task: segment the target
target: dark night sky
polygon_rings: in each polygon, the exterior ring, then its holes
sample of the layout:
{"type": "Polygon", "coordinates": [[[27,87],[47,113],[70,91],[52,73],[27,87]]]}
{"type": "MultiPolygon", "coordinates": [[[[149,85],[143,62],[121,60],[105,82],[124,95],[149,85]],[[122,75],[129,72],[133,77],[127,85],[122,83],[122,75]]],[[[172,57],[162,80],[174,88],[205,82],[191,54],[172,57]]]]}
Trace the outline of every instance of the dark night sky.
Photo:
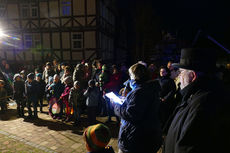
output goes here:
{"type": "Polygon", "coordinates": [[[207,1],[209,0],[192,0],[188,1],[184,0],[163,0],[159,1],[149,0],[118,0],[118,6],[124,11],[127,16],[131,13],[135,13],[135,7],[139,7],[141,3],[151,5],[152,5],[154,14],[159,18],[159,23],[161,28],[173,33],[177,31],[179,36],[184,39],[193,39],[198,30],[201,29],[207,34],[210,35],[227,47],[230,48],[229,35],[230,37],[230,20],[229,5],[226,4],[227,2],[223,0],[207,1]]]}

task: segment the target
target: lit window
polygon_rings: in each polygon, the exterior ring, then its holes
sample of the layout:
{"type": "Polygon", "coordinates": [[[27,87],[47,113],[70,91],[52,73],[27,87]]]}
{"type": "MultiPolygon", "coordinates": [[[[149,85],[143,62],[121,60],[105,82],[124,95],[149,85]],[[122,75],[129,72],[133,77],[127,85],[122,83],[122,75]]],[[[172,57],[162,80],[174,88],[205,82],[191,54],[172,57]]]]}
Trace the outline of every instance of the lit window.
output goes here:
{"type": "Polygon", "coordinates": [[[75,49],[81,49],[83,46],[83,34],[81,33],[73,33],[72,36],[72,48],[75,49]]]}
{"type": "Polygon", "coordinates": [[[62,1],[61,4],[61,10],[62,16],[70,16],[71,14],[71,2],[69,1],[62,1]]]}

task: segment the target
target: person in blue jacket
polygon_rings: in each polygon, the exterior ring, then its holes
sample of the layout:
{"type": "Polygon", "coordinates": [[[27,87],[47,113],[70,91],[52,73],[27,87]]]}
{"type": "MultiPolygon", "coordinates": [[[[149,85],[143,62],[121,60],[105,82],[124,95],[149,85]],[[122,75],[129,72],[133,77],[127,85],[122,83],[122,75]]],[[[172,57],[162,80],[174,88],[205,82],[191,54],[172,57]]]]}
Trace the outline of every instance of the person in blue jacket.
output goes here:
{"type": "Polygon", "coordinates": [[[149,75],[150,77],[148,70],[146,66],[140,63],[136,63],[129,68],[130,79],[129,83],[132,90],[127,96],[123,103],[124,104],[118,104],[113,102],[115,114],[121,118],[121,124],[120,128],[118,141],[119,153],[153,153],[157,152],[161,145],[162,141],[162,133],[160,125],[159,114],[159,107],[160,103],[159,96],[160,86],[158,81],[151,81],[149,75]]]}

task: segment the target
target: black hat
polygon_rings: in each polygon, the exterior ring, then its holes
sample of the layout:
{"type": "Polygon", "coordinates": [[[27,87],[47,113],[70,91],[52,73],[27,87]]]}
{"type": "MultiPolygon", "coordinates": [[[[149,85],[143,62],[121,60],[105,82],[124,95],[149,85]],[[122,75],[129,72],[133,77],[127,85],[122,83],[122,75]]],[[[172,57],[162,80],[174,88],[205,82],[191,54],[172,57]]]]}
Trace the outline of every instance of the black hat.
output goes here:
{"type": "Polygon", "coordinates": [[[198,71],[205,72],[212,72],[216,70],[216,51],[212,49],[200,48],[184,48],[186,49],[182,49],[181,52],[180,63],[173,63],[172,66],[174,67],[181,68],[198,71]]]}

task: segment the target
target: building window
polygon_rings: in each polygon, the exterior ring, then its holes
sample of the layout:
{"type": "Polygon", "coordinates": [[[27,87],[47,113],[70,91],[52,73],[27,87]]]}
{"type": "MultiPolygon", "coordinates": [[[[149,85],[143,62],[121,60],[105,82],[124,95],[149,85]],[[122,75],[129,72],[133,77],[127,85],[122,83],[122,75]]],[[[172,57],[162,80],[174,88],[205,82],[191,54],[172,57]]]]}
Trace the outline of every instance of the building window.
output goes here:
{"type": "Polygon", "coordinates": [[[72,36],[72,49],[82,49],[83,47],[83,34],[81,33],[73,33],[72,36]]]}
{"type": "Polygon", "coordinates": [[[0,4],[0,17],[3,17],[5,13],[6,9],[6,8],[5,4],[0,4]]]}
{"type": "Polygon", "coordinates": [[[29,13],[30,13],[29,10],[29,5],[22,5],[21,9],[22,15],[22,17],[26,18],[30,16],[29,13]]]}
{"type": "Polygon", "coordinates": [[[38,6],[36,5],[31,5],[31,17],[38,17],[38,6]]]}
{"type": "Polygon", "coordinates": [[[25,48],[29,49],[30,48],[39,48],[41,43],[40,34],[32,34],[34,35],[30,34],[25,34],[24,37],[24,44],[25,48]]]}
{"type": "Polygon", "coordinates": [[[21,6],[21,13],[23,18],[27,18],[31,17],[34,18],[34,17],[38,17],[38,6],[34,4],[24,4],[22,5],[21,6]]]}
{"type": "Polygon", "coordinates": [[[62,16],[70,16],[71,14],[71,2],[69,1],[63,0],[61,3],[61,10],[62,16]]]}

